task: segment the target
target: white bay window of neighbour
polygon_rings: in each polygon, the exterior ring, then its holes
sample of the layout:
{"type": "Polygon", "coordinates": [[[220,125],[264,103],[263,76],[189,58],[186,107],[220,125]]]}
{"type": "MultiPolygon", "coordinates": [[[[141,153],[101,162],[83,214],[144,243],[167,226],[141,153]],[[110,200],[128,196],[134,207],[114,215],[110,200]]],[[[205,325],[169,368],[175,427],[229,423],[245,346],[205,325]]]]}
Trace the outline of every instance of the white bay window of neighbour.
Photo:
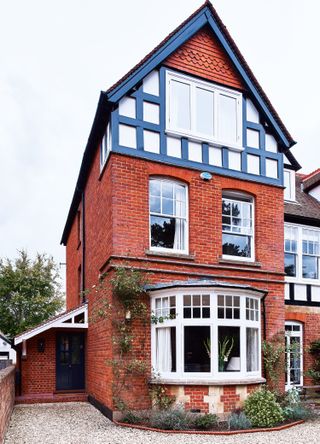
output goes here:
{"type": "Polygon", "coordinates": [[[171,72],[167,72],[167,116],[166,129],[168,133],[172,133],[178,135],[184,135],[196,140],[211,142],[220,146],[225,146],[237,149],[242,150],[242,96],[239,92],[210,83],[202,81],[176,73],[171,72]]]}
{"type": "Polygon", "coordinates": [[[163,306],[161,301],[165,300],[166,316],[152,324],[152,366],[162,377],[175,379],[186,377],[190,380],[199,378],[230,379],[260,377],[260,298],[254,296],[223,294],[218,291],[196,292],[192,293],[177,289],[175,293],[169,293],[165,296],[153,298],[151,303],[153,314],[160,313],[158,308],[163,306]],[[169,300],[174,297],[174,315],[169,316],[169,300]]]}
{"type": "Polygon", "coordinates": [[[151,249],[160,249],[170,251],[187,252],[187,187],[183,184],[177,182],[164,179],[151,179],[149,185],[150,221],[150,244],[151,249]]]}

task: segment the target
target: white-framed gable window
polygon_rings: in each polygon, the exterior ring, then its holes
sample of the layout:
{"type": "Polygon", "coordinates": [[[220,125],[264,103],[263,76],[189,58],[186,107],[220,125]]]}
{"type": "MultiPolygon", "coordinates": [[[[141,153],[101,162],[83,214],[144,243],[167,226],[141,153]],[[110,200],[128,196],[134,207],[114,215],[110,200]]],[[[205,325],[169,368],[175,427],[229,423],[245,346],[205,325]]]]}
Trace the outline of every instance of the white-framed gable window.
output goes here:
{"type": "Polygon", "coordinates": [[[319,264],[320,262],[320,229],[318,228],[292,224],[285,224],[284,248],[285,252],[285,272],[287,276],[287,280],[300,280],[311,283],[319,280],[320,276],[319,264]]]}
{"type": "Polygon", "coordinates": [[[160,178],[151,178],[149,182],[149,199],[150,221],[150,247],[152,250],[184,253],[188,253],[188,221],[187,217],[188,209],[188,190],[185,184],[172,180],[160,178]]]}
{"type": "Polygon", "coordinates": [[[151,295],[151,309],[153,316],[159,312],[160,302],[164,298],[168,307],[170,298],[174,298],[175,306],[174,316],[167,316],[159,322],[152,322],[151,337],[152,367],[164,379],[193,381],[201,379],[215,381],[232,380],[257,378],[261,377],[261,346],[260,296],[255,292],[245,292],[241,290],[228,290],[216,288],[202,288],[184,289],[180,288],[173,290],[160,290],[151,295]]]}
{"type": "Polygon", "coordinates": [[[285,186],[284,193],[284,199],[288,201],[295,201],[295,171],[287,169],[284,169],[284,188],[285,186]]]}
{"type": "Polygon", "coordinates": [[[102,169],[107,160],[109,156],[109,154],[112,149],[112,141],[111,134],[110,121],[107,126],[106,131],[103,137],[100,148],[100,168],[102,169]]]}
{"type": "Polygon", "coordinates": [[[220,146],[224,146],[239,150],[243,150],[242,141],[242,94],[237,91],[206,82],[187,76],[175,72],[167,71],[166,76],[166,131],[175,135],[186,136],[192,139],[210,142],[220,146]]]}
{"type": "Polygon", "coordinates": [[[242,260],[254,260],[254,214],[253,199],[246,195],[235,192],[228,192],[223,193],[222,202],[222,249],[223,257],[229,259],[227,258],[242,260]]]}

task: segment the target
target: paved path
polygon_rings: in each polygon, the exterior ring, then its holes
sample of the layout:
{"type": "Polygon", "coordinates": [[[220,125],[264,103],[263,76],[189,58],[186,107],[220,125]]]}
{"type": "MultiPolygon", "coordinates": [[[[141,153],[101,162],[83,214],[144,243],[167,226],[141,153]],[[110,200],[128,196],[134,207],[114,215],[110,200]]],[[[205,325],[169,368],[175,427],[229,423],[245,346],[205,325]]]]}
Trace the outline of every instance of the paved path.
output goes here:
{"type": "Polygon", "coordinates": [[[279,432],[258,433],[220,437],[220,436],[174,435],[134,430],[116,426],[91,405],[87,403],[60,403],[58,404],[39,404],[15,407],[8,432],[6,436],[5,444],[113,444],[212,444],[289,444],[293,443],[300,444],[307,444],[320,443],[320,420],[312,422],[279,432]]]}

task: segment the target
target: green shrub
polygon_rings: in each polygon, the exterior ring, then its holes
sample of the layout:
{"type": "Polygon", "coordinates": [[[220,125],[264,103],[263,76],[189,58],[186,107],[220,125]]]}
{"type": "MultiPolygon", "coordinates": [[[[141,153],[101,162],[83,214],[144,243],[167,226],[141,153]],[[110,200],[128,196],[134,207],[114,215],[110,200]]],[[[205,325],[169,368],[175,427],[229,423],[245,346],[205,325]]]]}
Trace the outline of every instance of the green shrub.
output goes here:
{"type": "Polygon", "coordinates": [[[252,428],[252,424],[244,412],[240,411],[237,411],[230,414],[228,421],[228,426],[230,430],[241,430],[248,429],[252,428]]]}
{"type": "Polygon", "coordinates": [[[216,426],[218,422],[218,418],[216,415],[212,414],[204,414],[197,416],[194,420],[194,424],[195,428],[202,430],[207,430],[216,426]]]}
{"type": "Polygon", "coordinates": [[[171,410],[165,410],[167,411],[162,410],[153,412],[152,417],[151,415],[150,422],[151,426],[157,428],[167,430],[185,430],[191,428],[193,424],[193,419],[190,414],[181,409],[173,409],[171,410]]]}
{"type": "Polygon", "coordinates": [[[244,412],[251,422],[253,426],[258,427],[272,427],[279,423],[283,422],[284,418],[282,410],[280,406],[277,402],[274,394],[270,391],[265,389],[256,391],[249,395],[244,404],[244,412]]]}
{"type": "Polygon", "coordinates": [[[283,413],[285,418],[289,420],[297,421],[298,420],[305,420],[310,419],[314,416],[314,412],[311,409],[307,408],[300,404],[293,404],[295,405],[288,406],[283,409],[283,413]]]}
{"type": "Polygon", "coordinates": [[[124,423],[133,424],[139,424],[143,421],[142,417],[135,413],[131,411],[127,411],[124,415],[121,421],[124,423]]]}

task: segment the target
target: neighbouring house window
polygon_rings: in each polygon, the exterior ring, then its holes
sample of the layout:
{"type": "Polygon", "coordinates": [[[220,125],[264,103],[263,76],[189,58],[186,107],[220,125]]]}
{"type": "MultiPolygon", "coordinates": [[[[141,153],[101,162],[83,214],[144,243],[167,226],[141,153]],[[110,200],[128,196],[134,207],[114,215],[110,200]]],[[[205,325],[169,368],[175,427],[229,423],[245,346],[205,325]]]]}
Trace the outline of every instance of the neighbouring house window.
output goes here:
{"type": "Polygon", "coordinates": [[[285,345],[286,343],[285,352],[286,374],[286,388],[289,389],[293,386],[299,386],[303,385],[303,326],[301,323],[294,321],[285,321],[285,345]]]}
{"type": "Polygon", "coordinates": [[[314,281],[319,279],[320,238],[320,229],[290,224],[286,224],[285,227],[284,245],[285,259],[285,272],[288,277],[298,279],[314,281]]]}
{"type": "Polygon", "coordinates": [[[82,233],[81,220],[81,212],[79,209],[77,212],[77,230],[78,246],[81,242],[82,235],[81,231],[82,233]]]}
{"type": "Polygon", "coordinates": [[[165,378],[171,379],[185,378],[189,380],[210,378],[218,380],[261,377],[260,360],[260,297],[255,293],[245,294],[241,292],[233,294],[224,292],[218,289],[201,289],[191,291],[177,289],[172,291],[164,290],[151,297],[151,305],[152,313],[158,321],[152,323],[152,365],[156,373],[165,378]],[[173,316],[169,316],[171,307],[171,297],[172,299],[173,316]]]}
{"type": "Polygon", "coordinates": [[[192,137],[202,141],[212,142],[221,146],[233,147],[242,150],[242,94],[237,91],[215,85],[211,83],[198,80],[191,77],[167,71],[167,121],[166,128],[167,132],[192,137]]]}
{"type": "Polygon", "coordinates": [[[285,186],[284,193],[284,199],[290,201],[295,201],[295,171],[291,170],[286,170],[285,168],[284,173],[284,188],[285,186]]]}
{"type": "Polygon", "coordinates": [[[302,229],[302,272],[303,278],[318,279],[318,274],[319,256],[320,254],[319,250],[320,238],[320,234],[318,231],[307,229],[302,229]]]}
{"type": "Polygon", "coordinates": [[[224,194],[222,201],[222,242],[223,256],[241,259],[254,259],[254,242],[253,238],[254,234],[253,213],[253,203],[252,198],[234,194],[224,194]]]}
{"type": "Polygon", "coordinates": [[[285,226],[284,246],[285,252],[285,272],[287,276],[296,276],[297,270],[297,244],[298,232],[297,228],[289,226],[285,226]]]}
{"type": "Polygon", "coordinates": [[[165,179],[150,179],[149,188],[150,218],[150,243],[151,249],[180,252],[185,254],[188,250],[187,241],[187,232],[188,228],[187,219],[187,186],[178,182],[172,181],[165,179]]]}
{"type": "Polygon", "coordinates": [[[107,126],[107,128],[102,140],[101,144],[100,155],[100,164],[101,170],[109,157],[109,154],[112,148],[111,134],[110,121],[107,126]]]}

